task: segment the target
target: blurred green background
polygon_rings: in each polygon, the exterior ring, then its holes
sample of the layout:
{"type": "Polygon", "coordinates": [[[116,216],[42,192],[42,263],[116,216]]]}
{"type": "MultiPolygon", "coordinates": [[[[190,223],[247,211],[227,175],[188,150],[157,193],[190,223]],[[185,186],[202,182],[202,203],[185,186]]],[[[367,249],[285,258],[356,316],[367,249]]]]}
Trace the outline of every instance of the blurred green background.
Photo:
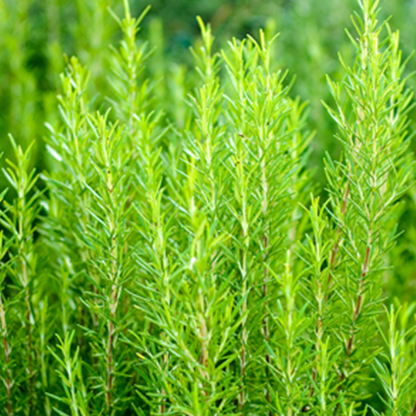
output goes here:
{"type": "MultiPolygon", "coordinates": [[[[274,50],[276,67],[288,69],[291,77],[297,77],[291,93],[310,103],[309,127],[316,132],[312,145],[311,166],[316,172],[317,182],[325,183],[321,159],[327,150],[337,157],[338,147],[334,134],[336,130],[320,101],[331,102],[325,77],[340,78],[343,74],[337,55],[340,51],[348,63],[355,53],[343,28],[353,29],[349,16],[357,9],[357,0],[130,0],[132,14],[140,14],[149,3],[152,8],[143,23],[140,38],[149,43],[149,50],[154,50],[149,58],[147,68],[158,81],[153,87],[155,92],[165,98],[167,116],[179,126],[184,122],[183,109],[171,100],[172,94],[186,98],[187,91],[192,90],[192,78],[187,70],[192,67],[192,55],[188,49],[198,41],[199,31],[195,17],[199,15],[213,26],[218,52],[233,37],[242,38],[248,33],[256,36],[259,28],[265,28],[269,34],[281,33],[274,50]]],[[[117,23],[108,9],[112,9],[119,16],[123,15],[123,0],[0,0],[0,126],[1,150],[9,156],[8,133],[12,133],[17,142],[26,145],[35,140],[35,164],[41,172],[47,165],[42,137],[47,134],[44,123],[59,124],[56,96],[60,87],[59,75],[65,68],[65,56],[77,55],[91,71],[91,93],[95,96],[98,107],[111,92],[108,76],[111,59],[110,45],[117,45],[120,35],[117,23]]],[[[416,275],[414,268],[416,257],[416,230],[410,219],[415,217],[415,193],[409,195],[403,207],[402,223],[406,223],[407,231],[396,248],[394,257],[395,279],[385,279],[391,293],[405,299],[412,297],[416,275]]],[[[381,0],[382,10],[380,20],[391,16],[390,24],[393,30],[400,29],[405,59],[410,56],[416,45],[416,0],[381,0]]],[[[411,56],[407,68],[409,74],[416,70],[416,58],[411,56]]],[[[409,79],[409,85],[414,89],[415,77],[409,79]]],[[[6,183],[1,178],[0,186],[6,183]]]]}
{"type": "MultiPolygon", "coordinates": [[[[349,17],[357,5],[356,0],[158,0],[152,1],[130,0],[133,13],[139,13],[149,4],[153,7],[143,23],[142,37],[157,49],[150,59],[150,67],[159,74],[164,83],[168,82],[167,74],[192,61],[189,48],[198,36],[198,28],[195,18],[198,14],[213,27],[219,49],[233,36],[240,38],[249,33],[255,35],[261,27],[281,34],[276,46],[276,63],[298,77],[292,92],[311,102],[310,111],[311,128],[317,131],[314,147],[317,165],[324,150],[333,150],[332,127],[320,101],[329,99],[325,78],[326,73],[336,78],[339,70],[337,52],[341,51],[346,57],[351,56],[352,50],[343,28],[351,26],[349,17]]],[[[42,153],[39,138],[46,132],[42,123],[46,120],[52,122],[56,113],[55,98],[59,88],[59,74],[65,69],[63,55],[77,55],[92,72],[93,88],[103,97],[106,93],[105,67],[110,44],[116,44],[119,34],[117,24],[107,9],[112,8],[117,14],[122,15],[122,0],[0,0],[0,135],[3,147],[7,147],[6,135],[11,132],[19,142],[27,143],[35,140],[38,144],[38,163],[42,164],[42,153]]],[[[392,15],[391,26],[401,31],[404,52],[407,56],[414,49],[416,41],[416,0],[381,0],[383,18],[392,15]]],[[[411,72],[416,66],[413,58],[408,67],[411,72]]]]}
{"type": "MultiPolygon", "coordinates": [[[[297,77],[292,93],[310,102],[310,126],[318,132],[314,145],[315,152],[319,157],[325,149],[333,150],[330,122],[319,101],[329,99],[325,78],[326,73],[336,78],[340,67],[337,56],[338,51],[348,58],[353,52],[344,30],[350,27],[350,15],[357,7],[356,0],[158,0],[149,1],[130,0],[133,14],[138,14],[149,4],[153,7],[143,23],[142,38],[150,41],[150,47],[157,47],[150,59],[150,68],[159,73],[163,82],[168,82],[167,74],[179,66],[191,64],[189,49],[199,34],[195,17],[199,15],[214,28],[218,50],[232,37],[242,38],[248,33],[255,35],[260,27],[281,34],[276,46],[276,64],[287,69],[297,77]]],[[[56,114],[55,98],[59,88],[59,75],[64,69],[64,55],[77,55],[92,72],[93,88],[102,96],[106,95],[107,83],[104,75],[110,44],[116,44],[119,34],[117,24],[107,8],[122,16],[123,5],[121,0],[0,0],[0,135],[4,144],[7,133],[11,132],[19,142],[37,141],[45,133],[44,120],[53,121],[56,114]]],[[[383,18],[392,15],[391,27],[401,31],[404,54],[409,55],[416,45],[416,0],[381,0],[383,18]]],[[[408,66],[410,72],[416,68],[416,61],[412,58],[408,66]]],[[[43,157],[38,154],[38,163],[43,157]]]]}

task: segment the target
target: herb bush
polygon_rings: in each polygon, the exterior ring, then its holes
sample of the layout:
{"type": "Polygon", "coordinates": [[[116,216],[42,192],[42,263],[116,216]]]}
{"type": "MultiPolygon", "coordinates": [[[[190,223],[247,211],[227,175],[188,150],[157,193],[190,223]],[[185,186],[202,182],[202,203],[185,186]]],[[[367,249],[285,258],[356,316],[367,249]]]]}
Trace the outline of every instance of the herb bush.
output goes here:
{"type": "MultiPolygon", "coordinates": [[[[348,34],[356,55],[352,60],[340,57],[342,80],[327,78],[331,99],[323,103],[342,151],[340,157],[324,156],[325,178],[319,186],[311,165],[312,142],[321,140],[311,132],[307,104],[294,95],[291,74],[279,68],[274,46],[280,40],[267,31],[239,40],[234,38],[217,53],[210,27],[198,19],[202,37],[191,49],[195,70],[174,66],[165,81],[158,65],[164,60],[163,50],[153,50],[137,34],[148,10],[133,18],[126,0],[123,17],[110,11],[122,34],[119,44],[95,56],[104,65],[94,79],[78,57],[67,58],[56,110],[51,107],[45,142],[47,155],[40,175],[33,165],[33,149],[41,144],[24,145],[11,137],[9,147],[14,154],[1,162],[8,187],[1,195],[0,323],[1,327],[0,368],[0,412],[5,415],[288,415],[416,415],[414,303],[407,303],[394,288],[401,256],[412,250],[413,232],[401,237],[403,218],[412,216],[413,156],[409,148],[412,132],[409,118],[414,104],[396,31],[378,20],[378,0],[363,0],[353,18],[355,33],[348,34]]],[[[153,36],[161,31],[155,24],[153,36]]]]}

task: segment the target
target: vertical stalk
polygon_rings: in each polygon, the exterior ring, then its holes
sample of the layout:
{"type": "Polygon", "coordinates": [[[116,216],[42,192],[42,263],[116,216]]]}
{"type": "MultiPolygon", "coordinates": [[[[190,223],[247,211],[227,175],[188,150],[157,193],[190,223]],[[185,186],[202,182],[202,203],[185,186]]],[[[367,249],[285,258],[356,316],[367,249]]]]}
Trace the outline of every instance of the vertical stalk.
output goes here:
{"type": "MultiPolygon", "coordinates": [[[[32,335],[32,316],[30,298],[30,291],[28,286],[25,292],[26,316],[26,320],[28,328],[27,331],[28,364],[29,384],[29,397],[30,395],[29,404],[29,410],[32,406],[33,388],[33,358],[32,335]]],[[[26,269],[26,267],[23,268],[26,269]]]]}
{"type": "MultiPolygon", "coordinates": [[[[268,304],[268,292],[269,274],[266,262],[268,257],[269,239],[268,232],[269,234],[269,224],[267,224],[268,220],[269,197],[268,192],[269,188],[267,178],[265,162],[262,159],[263,153],[262,149],[260,149],[260,160],[262,160],[261,167],[262,173],[262,189],[263,193],[262,210],[263,217],[266,221],[266,225],[264,229],[264,233],[261,239],[263,244],[263,264],[264,262],[263,271],[263,297],[264,301],[263,312],[264,315],[263,320],[263,328],[262,328],[264,340],[268,344],[270,340],[269,327],[268,304]]],[[[269,352],[266,350],[266,378],[267,382],[266,391],[266,399],[269,404],[271,403],[271,398],[270,387],[268,384],[270,373],[269,365],[271,364],[271,358],[269,352]]],[[[272,416],[272,410],[269,411],[269,416],[272,416]]],[[[266,141],[264,137],[262,141],[266,141]]]]}
{"type": "MultiPolygon", "coordinates": [[[[29,413],[33,412],[35,395],[35,385],[33,332],[32,295],[31,291],[32,277],[29,272],[36,267],[33,244],[34,222],[39,212],[38,202],[40,194],[34,190],[38,177],[34,170],[30,171],[28,169],[31,162],[31,146],[25,151],[10,137],[17,163],[8,160],[9,167],[3,171],[10,185],[15,191],[17,195],[12,205],[5,203],[7,210],[2,216],[2,224],[11,233],[10,246],[10,265],[7,270],[19,287],[19,291],[17,307],[23,316],[23,322],[19,322],[18,328],[22,328],[22,334],[19,330],[21,354],[23,358],[22,369],[27,375],[20,384],[27,398],[27,405],[25,410],[29,413]]],[[[8,350],[10,355],[10,343],[8,343],[8,350]]]]}
{"type": "MultiPolygon", "coordinates": [[[[118,251],[115,233],[115,220],[113,217],[110,222],[111,249],[110,251],[112,259],[111,264],[111,279],[112,283],[111,288],[110,321],[108,323],[108,332],[107,355],[107,389],[106,396],[107,408],[110,410],[112,406],[112,397],[111,393],[113,385],[113,352],[114,332],[115,330],[114,323],[117,307],[117,283],[116,264],[118,251]]],[[[113,188],[111,168],[106,160],[107,177],[107,188],[112,206],[116,203],[113,196],[113,188]]]]}
{"type": "MultiPolygon", "coordinates": [[[[329,270],[330,270],[327,283],[328,289],[332,286],[331,285],[337,262],[337,258],[340,247],[342,236],[342,231],[341,227],[337,227],[336,236],[334,244],[332,248],[331,253],[329,264],[329,270]]],[[[343,199],[341,213],[344,218],[347,210],[348,199],[349,197],[349,184],[347,184],[343,199]]],[[[329,290],[326,296],[326,300],[328,300],[329,290]]]]}
{"type": "Polygon", "coordinates": [[[19,260],[21,263],[21,280],[24,286],[24,291],[26,314],[27,336],[28,373],[29,379],[29,400],[28,404],[30,413],[33,403],[33,385],[34,381],[33,368],[33,357],[32,334],[32,321],[31,298],[30,287],[27,270],[26,257],[27,256],[25,242],[24,216],[25,212],[25,191],[24,185],[19,188],[18,198],[19,210],[18,225],[19,235],[18,233],[19,243],[19,260]]]}
{"type": "Polygon", "coordinates": [[[248,261],[250,242],[249,230],[252,224],[247,211],[248,195],[250,188],[250,166],[245,145],[250,140],[245,136],[246,118],[244,87],[244,73],[248,66],[243,58],[245,49],[244,42],[238,44],[235,38],[231,44],[232,60],[223,52],[222,56],[227,65],[228,70],[235,87],[235,97],[230,106],[230,117],[233,124],[233,131],[231,135],[229,146],[232,154],[230,168],[234,182],[235,214],[236,227],[233,232],[238,235],[237,246],[236,265],[239,271],[239,283],[238,296],[243,300],[239,310],[241,319],[240,332],[239,370],[241,386],[237,401],[240,412],[244,415],[244,408],[246,401],[246,388],[245,384],[247,359],[247,324],[248,302],[248,261]]]}
{"type": "Polygon", "coordinates": [[[104,116],[97,113],[96,117],[88,116],[88,122],[95,139],[93,144],[94,148],[92,162],[98,174],[95,181],[91,180],[92,185],[86,184],[91,196],[90,205],[87,210],[91,213],[89,224],[84,224],[84,231],[82,237],[92,250],[90,263],[91,269],[100,278],[97,297],[90,291],[91,301],[91,309],[101,306],[105,308],[106,314],[98,313],[97,317],[100,321],[99,329],[95,336],[104,341],[91,346],[101,365],[97,367],[98,375],[102,381],[102,392],[107,414],[111,415],[123,408],[125,404],[120,400],[121,388],[125,388],[124,397],[132,386],[128,383],[116,385],[117,369],[125,363],[115,359],[124,352],[118,347],[118,331],[122,326],[123,317],[119,313],[119,301],[131,271],[129,267],[132,251],[130,245],[131,230],[127,226],[130,212],[128,202],[128,198],[131,182],[130,177],[126,174],[125,167],[131,160],[131,154],[121,150],[125,140],[122,130],[118,128],[118,123],[113,124],[108,121],[109,111],[104,116]]]}
{"type": "Polygon", "coordinates": [[[5,356],[6,364],[6,377],[5,382],[7,394],[7,404],[6,406],[7,416],[13,416],[12,389],[12,376],[10,366],[10,352],[7,326],[5,310],[3,304],[2,294],[0,292],[0,319],[1,327],[3,335],[3,340],[5,356]]]}
{"type": "Polygon", "coordinates": [[[361,267],[361,273],[359,285],[357,293],[357,297],[354,308],[353,313],[351,330],[351,334],[349,338],[346,346],[347,356],[350,356],[352,354],[354,347],[355,335],[354,331],[356,322],[361,312],[364,300],[364,296],[363,289],[364,291],[365,280],[369,270],[369,265],[371,249],[371,239],[373,231],[371,229],[365,253],[364,261],[361,267]]]}
{"type": "Polygon", "coordinates": [[[237,167],[239,183],[238,185],[240,194],[241,206],[241,218],[240,223],[242,238],[241,242],[242,246],[240,253],[239,265],[241,277],[241,296],[243,300],[241,308],[241,314],[242,318],[241,325],[241,341],[240,364],[241,389],[239,397],[239,406],[241,414],[244,416],[244,408],[246,400],[245,394],[246,386],[245,387],[247,352],[247,327],[248,299],[248,263],[249,242],[248,229],[249,225],[247,215],[247,178],[245,177],[244,166],[244,157],[242,153],[239,153],[241,162],[238,168],[237,167]]]}
{"type": "MultiPolygon", "coordinates": [[[[268,305],[268,281],[269,279],[267,266],[264,266],[263,273],[264,282],[263,283],[264,310],[263,327],[263,336],[267,344],[270,339],[269,328],[268,305]]],[[[265,252],[263,255],[263,261],[265,262],[267,257],[268,241],[268,237],[266,233],[263,238],[263,248],[265,252]]],[[[269,366],[271,361],[269,352],[266,352],[266,377],[268,381],[270,374],[269,366]]],[[[267,385],[266,395],[266,399],[269,404],[271,402],[271,398],[270,389],[267,385]]],[[[269,412],[269,416],[273,415],[271,409],[269,412]]]]}
{"type": "MultiPolygon", "coordinates": [[[[401,78],[404,67],[401,61],[398,35],[388,30],[382,35],[385,25],[377,23],[379,0],[363,0],[360,4],[362,15],[352,19],[358,34],[358,39],[350,38],[357,51],[355,63],[351,68],[340,59],[347,76],[342,83],[328,82],[336,103],[337,111],[328,109],[332,117],[338,125],[345,155],[336,167],[329,158],[327,168],[334,217],[338,227],[336,240],[329,264],[331,270],[335,265],[342,235],[344,239],[342,254],[342,262],[345,284],[339,286],[340,296],[347,309],[347,323],[340,317],[340,324],[347,328],[343,341],[344,352],[337,367],[340,380],[338,397],[342,396],[342,389],[355,379],[357,373],[368,365],[375,349],[370,340],[374,335],[374,322],[367,316],[379,312],[381,285],[381,264],[393,241],[392,234],[395,228],[392,219],[396,210],[396,202],[407,189],[411,167],[406,154],[408,143],[408,116],[412,95],[401,78]],[[346,192],[343,198],[339,190],[340,184],[345,184],[346,192]],[[351,201],[346,211],[347,200],[351,201]],[[343,91],[347,92],[345,99],[343,91]]],[[[339,400],[333,414],[338,412],[340,407],[339,400]]],[[[333,274],[330,269],[329,283],[333,274]]]]}

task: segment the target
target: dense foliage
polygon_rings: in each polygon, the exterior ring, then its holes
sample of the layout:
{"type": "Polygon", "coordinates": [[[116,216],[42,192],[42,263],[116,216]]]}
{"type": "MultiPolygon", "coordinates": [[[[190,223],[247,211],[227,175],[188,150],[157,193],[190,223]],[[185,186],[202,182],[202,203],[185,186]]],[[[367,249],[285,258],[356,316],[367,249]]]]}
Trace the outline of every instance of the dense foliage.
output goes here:
{"type": "MultiPolygon", "coordinates": [[[[108,1],[77,2],[79,24],[65,27],[68,44],[76,40],[78,57],[66,58],[56,102],[53,96],[53,74],[61,69],[60,56],[65,45],[52,36],[46,44],[47,52],[36,49],[32,59],[45,58],[48,70],[39,75],[25,65],[19,52],[21,38],[10,31],[2,76],[11,80],[4,93],[7,110],[2,127],[13,132],[3,158],[4,188],[0,216],[0,413],[6,415],[191,415],[416,415],[415,305],[412,301],[415,234],[413,230],[414,158],[410,147],[414,129],[410,122],[414,101],[397,33],[381,18],[378,0],[361,0],[352,19],[354,32],[346,32],[352,49],[342,47],[337,68],[329,70],[326,93],[316,75],[306,73],[319,59],[295,54],[288,62],[309,60],[303,80],[295,81],[278,54],[280,38],[274,35],[273,20],[256,35],[215,44],[210,25],[197,18],[201,35],[182,65],[173,62],[185,53],[165,49],[161,20],[153,19],[142,36],[149,9],[133,14],[127,1],[107,11],[108,1]],[[111,48],[108,44],[117,26],[121,38],[111,48]],[[320,156],[326,147],[322,172],[313,168],[320,156]],[[311,93],[312,103],[309,107],[298,94],[311,93]]],[[[25,26],[25,14],[58,13],[59,2],[48,1],[44,10],[34,1],[24,0],[18,9],[4,0],[0,10],[25,26]]]]}

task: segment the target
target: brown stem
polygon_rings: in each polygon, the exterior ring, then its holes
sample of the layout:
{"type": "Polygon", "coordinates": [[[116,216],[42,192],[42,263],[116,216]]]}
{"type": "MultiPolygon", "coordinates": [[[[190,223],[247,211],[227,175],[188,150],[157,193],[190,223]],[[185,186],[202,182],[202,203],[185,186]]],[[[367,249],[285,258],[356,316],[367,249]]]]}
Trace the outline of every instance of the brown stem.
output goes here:
{"type": "MultiPolygon", "coordinates": [[[[106,399],[107,409],[110,415],[111,414],[112,402],[113,375],[114,370],[113,363],[115,328],[114,323],[118,304],[117,275],[117,266],[118,244],[115,233],[117,220],[117,216],[113,214],[110,224],[111,234],[111,277],[112,283],[111,292],[110,319],[108,325],[108,329],[107,360],[107,380],[106,399]]],[[[114,191],[113,178],[110,167],[107,170],[107,189],[110,195],[110,198],[113,204],[115,204],[114,197],[114,191]]]]}
{"type": "Polygon", "coordinates": [[[9,366],[10,362],[10,350],[8,338],[7,326],[5,312],[3,305],[3,301],[0,293],[0,319],[3,336],[4,347],[6,364],[6,378],[5,382],[7,393],[7,405],[6,409],[7,413],[7,416],[12,416],[13,412],[12,401],[12,394],[11,390],[12,386],[11,375],[11,370],[9,366]]]}
{"type": "MultiPolygon", "coordinates": [[[[365,257],[361,272],[361,276],[356,305],[353,312],[353,325],[352,332],[349,339],[347,343],[347,355],[350,356],[353,351],[355,338],[354,329],[356,321],[361,313],[364,297],[363,291],[366,277],[368,273],[368,269],[371,250],[371,246],[367,245],[365,257]]],[[[371,243],[371,230],[370,233],[370,237],[369,239],[371,243]]]]}
{"type": "MultiPolygon", "coordinates": [[[[337,236],[333,247],[331,251],[331,254],[329,266],[330,271],[327,284],[328,288],[329,288],[333,279],[333,272],[336,265],[337,257],[339,251],[342,235],[342,231],[340,227],[338,227],[337,232],[337,236]]],[[[343,202],[341,212],[345,216],[347,207],[349,195],[349,185],[347,184],[343,199],[343,202]]],[[[326,301],[328,298],[328,293],[326,296],[326,301]]]]}
{"type": "MultiPolygon", "coordinates": [[[[331,285],[333,278],[333,272],[336,266],[336,263],[341,241],[342,235],[342,231],[339,226],[336,232],[336,238],[333,246],[331,252],[329,263],[329,273],[326,290],[325,301],[328,301],[329,293],[329,289],[331,285]]],[[[315,349],[318,350],[319,349],[318,344],[322,336],[322,329],[323,325],[321,313],[318,317],[316,332],[318,334],[317,341],[315,345],[315,349]]],[[[349,185],[347,184],[343,198],[341,212],[344,217],[346,213],[349,195],[349,185]]],[[[316,381],[317,370],[315,365],[313,369],[313,381],[316,381]]],[[[314,397],[314,389],[313,384],[310,389],[310,397],[314,397]]],[[[319,357],[317,353],[316,357],[316,361],[318,361],[319,357]]],[[[320,284],[318,281],[318,288],[320,289],[320,284]]]]}
{"type": "Polygon", "coordinates": [[[111,318],[109,322],[109,333],[107,349],[107,385],[106,400],[108,409],[110,409],[112,405],[112,393],[111,393],[113,385],[113,354],[114,332],[115,332],[114,323],[117,305],[117,288],[115,283],[113,283],[112,288],[112,297],[111,314],[111,318]]]}
{"type": "MultiPolygon", "coordinates": [[[[372,233],[372,228],[370,232],[367,245],[364,262],[362,266],[361,273],[361,277],[359,287],[357,294],[357,301],[353,313],[353,320],[351,334],[346,345],[347,356],[350,357],[354,349],[355,336],[354,329],[356,321],[361,313],[364,299],[364,295],[363,291],[366,279],[368,273],[369,263],[371,251],[372,233]]],[[[342,370],[340,370],[340,379],[341,383],[338,389],[340,392],[342,384],[345,380],[347,378],[342,370]]],[[[333,415],[336,415],[339,409],[339,402],[334,410],[333,415]]]]}
{"type": "MultiPolygon", "coordinates": [[[[268,310],[267,312],[268,304],[268,299],[267,301],[268,293],[268,269],[265,265],[263,272],[264,280],[263,288],[264,306],[263,336],[268,344],[270,336],[269,331],[269,327],[268,310]]],[[[269,241],[267,235],[263,235],[263,244],[265,252],[263,256],[263,260],[266,261],[267,256],[267,252],[269,241]]],[[[270,355],[267,351],[266,356],[266,378],[268,382],[270,374],[268,365],[270,364],[270,355]]],[[[267,402],[271,404],[271,396],[269,387],[267,385],[266,398],[267,402]]],[[[273,415],[272,414],[271,409],[269,412],[269,416],[273,415]]]]}
{"type": "MultiPolygon", "coordinates": [[[[28,363],[29,385],[29,401],[28,405],[30,410],[32,408],[33,400],[33,388],[34,380],[33,367],[33,363],[32,328],[31,317],[32,319],[31,310],[30,298],[30,294],[29,285],[26,288],[25,303],[26,301],[26,310],[27,332],[28,363]]],[[[24,262],[24,273],[26,273],[26,267],[24,262]]]]}

